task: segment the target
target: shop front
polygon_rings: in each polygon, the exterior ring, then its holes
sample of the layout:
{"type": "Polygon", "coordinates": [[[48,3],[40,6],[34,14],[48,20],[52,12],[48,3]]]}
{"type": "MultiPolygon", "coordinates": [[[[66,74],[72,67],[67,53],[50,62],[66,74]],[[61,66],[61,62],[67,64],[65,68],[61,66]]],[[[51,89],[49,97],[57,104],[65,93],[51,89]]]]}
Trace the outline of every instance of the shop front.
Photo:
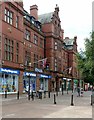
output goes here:
{"type": "Polygon", "coordinates": [[[28,72],[24,72],[23,86],[23,92],[28,91],[29,87],[29,83],[30,85],[30,91],[36,91],[36,73],[28,72]]]}
{"type": "Polygon", "coordinates": [[[1,73],[0,78],[0,94],[4,94],[5,91],[7,91],[7,94],[12,93],[17,93],[18,89],[18,81],[20,72],[21,71],[12,69],[6,68],[0,68],[0,75],[1,73]]]}
{"type": "Polygon", "coordinates": [[[40,89],[44,91],[48,91],[48,81],[51,77],[52,76],[41,74],[40,75],[40,89]]]}

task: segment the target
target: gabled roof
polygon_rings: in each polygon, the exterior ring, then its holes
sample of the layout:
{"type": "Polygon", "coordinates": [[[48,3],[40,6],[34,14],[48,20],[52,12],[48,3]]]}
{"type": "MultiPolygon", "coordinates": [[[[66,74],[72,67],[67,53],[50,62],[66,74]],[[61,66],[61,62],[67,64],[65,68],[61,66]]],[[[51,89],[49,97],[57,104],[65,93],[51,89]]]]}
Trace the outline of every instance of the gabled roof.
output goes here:
{"type": "Polygon", "coordinates": [[[73,45],[74,41],[74,39],[71,39],[67,38],[69,39],[64,39],[64,43],[67,45],[73,45]]]}
{"type": "Polygon", "coordinates": [[[67,37],[64,39],[64,41],[65,45],[68,50],[72,50],[73,48],[74,43],[75,39],[71,39],[67,37]]]}
{"type": "Polygon", "coordinates": [[[43,14],[38,16],[38,21],[42,23],[42,24],[51,22],[52,20],[52,19],[54,12],[49,13],[43,14]]]}

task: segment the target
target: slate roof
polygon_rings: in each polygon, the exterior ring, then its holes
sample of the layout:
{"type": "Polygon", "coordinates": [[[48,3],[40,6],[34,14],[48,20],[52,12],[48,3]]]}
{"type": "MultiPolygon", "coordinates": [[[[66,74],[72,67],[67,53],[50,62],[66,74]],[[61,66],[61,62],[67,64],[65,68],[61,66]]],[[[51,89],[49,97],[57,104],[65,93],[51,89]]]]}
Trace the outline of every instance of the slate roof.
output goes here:
{"type": "Polygon", "coordinates": [[[43,14],[38,16],[38,21],[42,23],[42,24],[51,22],[52,20],[52,19],[54,12],[49,13],[43,14]]]}

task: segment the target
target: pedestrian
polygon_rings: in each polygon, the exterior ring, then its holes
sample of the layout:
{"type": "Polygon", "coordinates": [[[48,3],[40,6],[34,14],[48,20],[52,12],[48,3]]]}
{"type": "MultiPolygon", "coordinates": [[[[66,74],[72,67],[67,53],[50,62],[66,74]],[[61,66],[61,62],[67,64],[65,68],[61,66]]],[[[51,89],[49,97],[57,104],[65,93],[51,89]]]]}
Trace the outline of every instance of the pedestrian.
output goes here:
{"type": "Polygon", "coordinates": [[[78,87],[77,90],[78,95],[76,96],[79,97],[80,95],[80,87],[78,87]]]}

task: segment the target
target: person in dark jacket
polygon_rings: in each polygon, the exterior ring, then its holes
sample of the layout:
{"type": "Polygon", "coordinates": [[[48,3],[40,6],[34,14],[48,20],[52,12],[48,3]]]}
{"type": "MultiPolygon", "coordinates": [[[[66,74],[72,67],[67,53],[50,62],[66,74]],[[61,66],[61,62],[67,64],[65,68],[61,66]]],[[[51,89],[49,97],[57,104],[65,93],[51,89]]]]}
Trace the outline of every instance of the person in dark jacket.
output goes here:
{"type": "Polygon", "coordinates": [[[79,97],[80,95],[80,87],[78,87],[77,90],[78,95],[76,96],[79,97]]]}

